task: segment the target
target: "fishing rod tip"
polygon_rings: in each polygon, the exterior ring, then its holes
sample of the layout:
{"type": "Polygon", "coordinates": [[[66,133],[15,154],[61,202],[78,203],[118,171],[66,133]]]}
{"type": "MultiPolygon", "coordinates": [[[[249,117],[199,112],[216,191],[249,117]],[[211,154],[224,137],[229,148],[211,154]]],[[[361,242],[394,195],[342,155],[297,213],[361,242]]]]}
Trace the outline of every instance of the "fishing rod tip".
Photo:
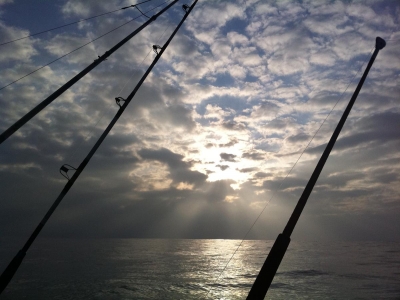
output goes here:
{"type": "Polygon", "coordinates": [[[386,44],[385,40],[380,37],[376,37],[376,44],[375,48],[379,50],[382,50],[386,45],[386,44]]]}

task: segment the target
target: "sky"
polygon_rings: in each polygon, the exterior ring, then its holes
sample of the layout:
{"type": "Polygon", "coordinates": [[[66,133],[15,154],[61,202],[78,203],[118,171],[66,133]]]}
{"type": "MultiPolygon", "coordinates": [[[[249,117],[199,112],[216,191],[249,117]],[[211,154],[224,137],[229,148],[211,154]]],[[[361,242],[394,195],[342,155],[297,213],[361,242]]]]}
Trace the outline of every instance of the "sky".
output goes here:
{"type": "MultiPolygon", "coordinates": [[[[384,38],[388,44],[378,55],[361,92],[292,235],[292,240],[377,240],[400,241],[400,152],[400,19],[400,2],[395,0],[333,1],[237,1],[200,0],[120,119],[42,231],[41,237],[109,238],[173,238],[274,239],[281,233],[361,76],[374,49],[376,36],[384,38]]],[[[2,236],[26,240],[68,181],[58,172],[62,164],[79,165],[118,110],[114,98],[128,96],[155,57],[151,45],[163,45],[183,16],[181,5],[188,2],[178,3],[71,88],[0,146],[0,231],[2,236]]],[[[138,18],[102,38],[0,91],[0,132],[6,129],[63,84],[148,19],[132,8],[0,46],[0,86],[4,86],[133,18],[138,18]]],[[[134,4],[136,0],[92,1],[76,0],[30,1],[0,0],[0,43],[134,4]]],[[[168,5],[160,0],[153,0],[139,6],[143,12],[158,6],[148,16],[168,5]]]]}

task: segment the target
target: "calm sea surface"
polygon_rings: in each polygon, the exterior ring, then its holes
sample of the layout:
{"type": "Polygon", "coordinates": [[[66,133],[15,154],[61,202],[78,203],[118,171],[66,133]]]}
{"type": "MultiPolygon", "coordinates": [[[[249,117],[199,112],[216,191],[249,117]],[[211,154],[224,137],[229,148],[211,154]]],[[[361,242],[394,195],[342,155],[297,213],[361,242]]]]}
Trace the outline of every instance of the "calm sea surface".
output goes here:
{"type": "MultiPolygon", "coordinates": [[[[269,241],[245,241],[224,272],[220,273],[241,241],[234,240],[176,240],[154,239],[114,239],[92,240],[56,239],[39,239],[34,244],[13,280],[0,298],[5,299],[39,299],[43,300],[72,299],[245,299],[250,288],[273,242],[269,241]]],[[[266,299],[400,299],[400,243],[356,242],[323,243],[319,242],[297,242],[293,241],[290,245],[287,253],[266,299]]],[[[0,266],[3,271],[17,246],[0,238],[0,266]]]]}

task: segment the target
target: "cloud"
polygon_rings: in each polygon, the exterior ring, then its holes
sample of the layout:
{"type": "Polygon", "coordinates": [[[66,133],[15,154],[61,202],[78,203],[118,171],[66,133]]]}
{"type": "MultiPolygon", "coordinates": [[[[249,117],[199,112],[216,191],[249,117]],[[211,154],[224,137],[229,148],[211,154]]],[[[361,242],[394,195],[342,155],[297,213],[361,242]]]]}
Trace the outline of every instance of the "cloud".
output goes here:
{"type": "MultiPolygon", "coordinates": [[[[45,47],[46,50],[57,58],[64,55],[73,50],[85,44],[91,40],[86,37],[73,36],[64,34],[64,35],[60,34],[51,39],[45,47]]],[[[76,55],[67,58],[70,63],[82,64],[92,60],[96,59],[96,54],[95,49],[93,44],[89,44],[86,49],[90,49],[93,51],[85,51],[83,55],[76,56],[76,55]]]]}
{"type": "Polygon", "coordinates": [[[225,200],[227,196],[234,194],[234,190],[231,188],[230,184],[235,183],[231,180],[219,180],[221,181],[216,181],[209,184],[205,190],[206,198],[213,202],[220,202],[225,200]]]}
{"type": "Polygon", "coordinates": [[[229,40],[230,44],[234,46],[237,45],[244,46],[242,45],[247,45],[249,42],[248,38],[245,35],[238,33],[234,31],[227,33],[227,39],[229,40]]]}
{"type": "Polygon", "coordinates": [[[350,32],[345,34],[344,34],[337,38],[334,43],[332,49],[339,58],[343,60],[348,60],[358,55],[368,53],[371,49],[371,41],[366,40],[363,36],[355,32],[350,32]],[[344,44],[347,47],[343,47],[344,44]]]}
{"type": "Polygon", "coordinates": [[[239,169],[239,172],[246,173],[253,172],[259,169],[255,167],[250,167],[252,168],[247,168],[239,169]]]}
{"type": "Polygon", "coordinates": [[[230,115],[231,113],[228,111],[223,110],[222,108],[216,105],[214,105],[208,104],[206,107],[206,111],[204,115],[204,118],[208,119],[212,119],[223,120],[225,117],[230,115]]]}
{"type": "Polygon", "coordinates": [[[310,62],[317,65],[326,66],[332,66],[335,64],[336,60],[336,56],[333,52],[333,51],[328,50],[326,51],[321,51],[317,53],[313,54],[314,55],[310,58],[310,62]]]}
{"type": "Polygon", "coordinates": [[[265,159],[265,155],[263,153],[257,152],[245,152],[242,154],[242,158],[245,158],[253,160],[263,160],[265,159]]]}
{"type": "Polygon", "coordinates": [[[93,14],[97,11],[97,12],[102,11],[100,12],[109,11],[115,9],[115,6],[110,3],[87,2],[79,1],[81,0],[68,0],[61,8],[62,12],[66,15],[74,15],[82,17],[88,17],[93,14]]]}
{"type": "Polygon", "coordinates": [[[199,172],[190,170],[191,165],[188,163],[182,161],[183,157],[182,155],[176,154],[169,150],[164,148],[158,150],[144,149],[137,152],[143,159],[150,160],[155,160],[166,164],[169,168],[169,175],[175,184],[182,182],[193,184],[197,186],[201,184],[206,180],[207,176],[199,172]]]}
{"type": "Polygon", "coordinates": [[[291,143],[303,142],[308,141],[310,140],[310,136],[308,134],[302,133],[298,133],[300,134],[293,135],[288,137],[286,140],[291,143]]]}
{"type": "Polygon", "coordinates": [[[217,165],[215,166],[219,168],[223,171],[229,168],[229,166],[227,165],[217,165]]]}
{"type": "Polygon", "coordinates": [[[257,172],[255,175],[256,178],[263,178],[273,176],[273,174],[271,173],[261,172],[257,172]]]}
{"type": "MultiPolygon", "coordinates": [[[[353,148],[366,147],[367,145],[371,146],[372,143],[377,143],[382,146],[388,143],[395,142],[397,139],[397,132],[400,128],[399,117],[399,113],[387,112],[377,114],[363,118],[356,123],[355,124],[354,132],[345,136],[340,137],[335,145],[335,151],[341,150],[339,151],[349,150],[353,148]]],[[[325,148],[325,145],[321,145],[316,147],[307,149],[307,153],[318,153],[325,148]]]]}
{"type": "MultiPolygon", "coordinates": [[[[304,223],[297,228],[296,237],[308,237],[304,226],[319,228],[329,220],[329,234],[319,232],[316,238],[337,238],[341,233],[343,220],[349,221],[350,237],[360,232],[367,239],[367,232],[352,226],[375,210],[381,223],[399,208],[397,181],[400,163],[398,156],[399,109],[397,96],[399,91],[398,3],[377,1],[289,2],[248,1],[244,2],[212,1],[199,2],[79,179],[46,234],[58,236],[190,237],[238,238],[248,224],[252,223],[273,193],[276,197],[267,210],[268,228],[280,228],[303,189],[361,75],[357,71],[368,59],[377,35],[387,39],[387,47],[380,52],[304,211],[304,223]],[[316,131],[329,113],[329,117],[315,136],[316,131]],[[298,158],[311,140],[309,148],[298,158]],[[81,226],[89,229],[81,234],[81,226]]],[[[152,44],[164,44],[183,13],[177,6],[159,18],[50,105],[2,145],[0,161],[1,193],[4,199],[0,225],[5,235],[24,235],[66,183],[58,172],[63,163],[79,165],[118,110],[114,97],[125,97],[131,92],[155,57],[151,50],[152,44]],[[30,208],[25,207],[28,196],[32,204],[30,208]]],[[[77,73],[143,23],[142,17],[83,49],[1,91],[0,129],[4,130],[77,73]]],[[[7,83],[20,77],[68,51],[138,15],[134,10],[124,10],[79,25],[21,41],[8,48],[4,46],[0,55],[1,81],[7,83]]],[[[56,19],[82,18],[116,9],[115,3],[71,0],[59,7],[51,4],[56,19]]],[[[2,6],[0,29],[6,39],[13,39],[32,32],[22,21],[7,22],[7,13],[16,3],[2,6]]],[[[253,231],[253,238],[264,238],[263,232],[253,231]]],[[[133,1],[120,1],[121,6],[131,5],[133,1]]],[[[143,4],[144,9],[153,7],[154,2],[143,4]]],[[[275,238],[277,232],[271,232],[269,238],[275,238]]]]}
{"type": "Polygon", "coordinates": [[[272,101],[263,101],[258,105],[253,107],[253,110],[251,114],[251,118],[254,119],[263,119],[270,120],[277,116],[278,111],[279,113],[279,108],[278,104],[277,104],[272,101]]]}
{"type": "Polygon", "coordinates": [[[204,9],[198,10],[193,11],[193,21],[191,21],[190,26],[194,23],[200,23],[200,29],[202,30],[212,28],[219,28],[225,25],[229,21],[235,18],[243,19],[245,16],[243,9],[239,6],[231,3],[222,2],[214,4],[217,6],[212,7],[206,6],[202,8],[204,9]]]}
{"type": "MultiPolygon", "coordinates": [[[[3,49],[0,53],[0,63],[8,62],[13,61],[22,61],[26,63],[31,61],[32,57],[38,54],[38,52],[34,46],[35,40],[31,38],[27,38],[20,41],[2,46],[3,49]]],[[[5,23],[0,21],[0,28],[1,42],[7,42],[23,37],[28,36],[31,32],[15,27],[11,26],[7,26],[5,23]]]]}
{"type": "Polygon", "coordinates": [[[236,155],[232,154],[224,153],[220,153],[220,156],[223,161],[226,161],[235,162],[235,159],[236,155]]]}
{"type": "Polygon", "coordinates": [[[239,142],[236,138],[232,138],[228,143],[222,144],[217,145],[220,147],[231,147],[233,146],[239,142]]]}
{"type": "Polygon", "coordinates": [[[0,0],[0,5],[3,5],[8,3],[12,3],[15,1],[11,0],[0,0]]]}
{"type": "Polygon", "coordinates": [[[240,131],[245,130],[246,126],[242,123],[232,120],[230,121],[226,121],[221,123],[221,126],[225,129],[237,131],[240,131]]]}

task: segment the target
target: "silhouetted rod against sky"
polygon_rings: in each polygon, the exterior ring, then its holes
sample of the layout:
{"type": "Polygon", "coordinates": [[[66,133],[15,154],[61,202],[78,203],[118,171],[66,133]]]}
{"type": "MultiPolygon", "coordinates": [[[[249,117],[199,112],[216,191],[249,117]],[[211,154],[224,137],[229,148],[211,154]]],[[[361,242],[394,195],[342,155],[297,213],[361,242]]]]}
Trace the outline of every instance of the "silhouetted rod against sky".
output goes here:
{"type": "Polygon", "coordinates": [[[151,1],[152,0],[148,0],[132,5],[118,9],[107,12],[94,16],[93,16],[73,22],[62,25],[52,28],[48,29],[38,32],[22,37],[12,40],[6,42],[2,42],[0,45],[1,46],[16,42],[24,39],[38,35],[45,33],[65,27],[90,20],[116,12],[122,10],[124,10],[130,8],[137,8],[137,4],[138,5],[151,1]]]}
{"type": "Polygon", "coordinates": [[[371,67],[379,51],[385,47],[386,43],[382,38],[377,37],[376,40],[375,50],[361,79],[341,118],[326,147],[300,198],[282,234],[279,235],[270,251],[248,295],[247,300],[263,300],[284,256],[290,242],[290,237],[312,191],[336,141],[345,122],[350,112],[361,89],[371,67]]]}
{"type": "Polygon", "coordinates": [[[71,79],[52,94],[45,99],[29,112],[16,122],[12,125],[0,135],[0,144],[3,142],[20,128],[48,105],[56,99],[77,82],[81,79],[92,70],[105,60],[112,54],[127,42],[133,37],[155,20],[162,14],[177,2],[179,0],[175,0],[168,5],[159,12],[153,16],[142,25],[106,52],[87,67],[71,79]]]}
{"type": "Polygon", "coordinates": [[[42,220],[29,238],[22,249],[17,254],[10,263],[0,277],[0,293],[5,289],[17,270],[25,256],[28,250],[44,226],[70,189],[79,176],[111,130],[135,95],[146,78],[160,58],[177,32],[184,22],[196,4],[198,0],[196,0],[185,14],[184,16],[167,41],[158,53],[152,63],[147,70],[129,96],[125,99],[124,104],[120,107],[118,111],[96,143],[68,181],[59,195],[42,220]]]}

